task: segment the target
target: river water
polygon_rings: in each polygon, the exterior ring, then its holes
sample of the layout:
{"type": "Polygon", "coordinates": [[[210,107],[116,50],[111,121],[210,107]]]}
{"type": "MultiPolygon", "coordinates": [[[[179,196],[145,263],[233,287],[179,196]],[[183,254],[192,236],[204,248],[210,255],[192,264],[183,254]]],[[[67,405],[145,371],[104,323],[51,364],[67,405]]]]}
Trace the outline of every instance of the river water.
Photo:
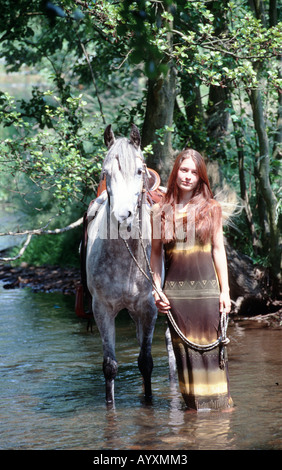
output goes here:
{"type": "Polygon", "coordinates": [[[75,317],[73,297],[52,293],[33,293],[28,289],[6,290],[0,285],[0,449],[5,450],[163,450],[186,451],[195,450],[282,450],[282,413],[281,404],[282,374],[281,329],[262,328],[252,322],[237,323],[228,327],[228,336],[231,341],[228,347],[229,367],[232,397],[235,405],[234,410],[228,413],[216,412],[187,413],[177,388],[171,385],[168,376],[168,365],[164,339],[165,324],[162,318],[158,318],[153,345],[154,368],[153,373],[153,401],[151,405],[143,403],[141,378],[137,366],[138,350],[133,323],[124,312],[119,316],[117,322],[117,355],[120,369],[116,381],[116,409],[107,409],[104,398],[104,381],[102,371],[101,341],[95,324],[92,331],[87,331],[86,322],[75,317]]]}

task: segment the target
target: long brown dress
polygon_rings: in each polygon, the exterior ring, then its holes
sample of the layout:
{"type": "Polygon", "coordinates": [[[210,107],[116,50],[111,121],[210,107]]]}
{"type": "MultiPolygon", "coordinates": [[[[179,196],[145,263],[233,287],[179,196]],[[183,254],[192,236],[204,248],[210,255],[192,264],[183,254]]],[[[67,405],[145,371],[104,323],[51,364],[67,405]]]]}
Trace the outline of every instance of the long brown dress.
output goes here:
{"type": "MultiPolygon", "coordinates": [[[[200,345],[212,344],[220,334],[219,287],[212,257],[211,240],[207,243],[203,244],[196,238],[193,243],[187,241],[184,230],[183,238],[165,244],[165,262],[166,270],[164,291],[170,302],[172,315],[179,329],[188,340],[200,345]]],[[[220,346],[208,351],[200,352],[191,348],[179,336],[170,322],[169,323],[177,366],[180,390],[188,408],[199,410],[204,409],[225,409],[232,406],[229,388],[228,368],[226,360],[223,368],[220,364],[220,346]]],[[[211,210],[216,208],[214,216],[221,219],[221,213],[218,209],[218,205],[213,203],[211,210]]]]}

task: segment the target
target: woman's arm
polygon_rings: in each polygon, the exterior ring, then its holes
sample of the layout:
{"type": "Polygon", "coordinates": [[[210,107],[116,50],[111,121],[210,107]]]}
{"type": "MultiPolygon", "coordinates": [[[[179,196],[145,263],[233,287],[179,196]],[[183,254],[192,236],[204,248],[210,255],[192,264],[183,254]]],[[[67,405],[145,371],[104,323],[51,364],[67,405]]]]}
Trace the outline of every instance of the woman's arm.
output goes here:
{"type": "MultiPolygon", "coordinates": [[[[150,262],[153,275],[154,282],[158,290],[162,292],[162,279],[163,259],[163,246],[162,242],[159,238],[155,238],[153,230],[152,228],[152,236],[151,257],[150,262]]],[[[154,299],[159,312],[166,314],[170,308],[169,302],[165,295],[162,293],[162,300],[156,291],[154,289],[153,293],[154,299]]]]}
{"type": "Polygon", "coordinates": [[[220,216],[220,222],[214,224],[213,243],[213,250],[212,248],[213,259],[220,286],[220,312],[222,313],[224,308],[226,311],[226,313],[229,313],[231,309],[231,303],[229,291],[229,287],[228,274],[226,253],[225,251],[223,233],[222,224],[222,220],[220,216]]]}

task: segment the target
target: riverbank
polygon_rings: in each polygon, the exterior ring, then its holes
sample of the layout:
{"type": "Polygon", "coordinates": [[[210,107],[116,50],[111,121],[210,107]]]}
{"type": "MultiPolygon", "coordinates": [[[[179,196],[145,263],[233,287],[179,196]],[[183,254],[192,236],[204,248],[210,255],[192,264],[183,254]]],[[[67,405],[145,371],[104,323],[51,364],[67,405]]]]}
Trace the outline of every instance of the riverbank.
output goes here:
{"type": "MultiPolygon", "coordinates": [[[[3,289],[9,289],[29,287],[35,292],[61,292],[67,295],[75,295],[77,286],[80,284],[80,268],[71,267],[49,266],[49,265],[37,267],[27,265],[24,263],[20,266],[14,267],[4,264],[0,264],[0,280],[3,284],[3,289]]],[[[281,301],[269,302],[265,303],[263,307],[260,301],[256,302],[256,299],[247,297],[243,299],[244,305],[240,310],[240,314],[231,313],[230,318],[235,321],[246,322],[254,321],[265,326],[277,327],[282,328],[282,306],[281,301]]]]}
{"type": "Polygon", "coordinates": [[[17,267],[13,267],[4,264],[0,266],[0,281],[2,281],[4,289],[9,289],[29,287],[35,292],[54,292],[58,291],[64,294],[75,294],[76,288],[80,282],[80,269],[69,267],[65,268],[57,266],[43,266],[37,267],[25,265],[17,267]]]}

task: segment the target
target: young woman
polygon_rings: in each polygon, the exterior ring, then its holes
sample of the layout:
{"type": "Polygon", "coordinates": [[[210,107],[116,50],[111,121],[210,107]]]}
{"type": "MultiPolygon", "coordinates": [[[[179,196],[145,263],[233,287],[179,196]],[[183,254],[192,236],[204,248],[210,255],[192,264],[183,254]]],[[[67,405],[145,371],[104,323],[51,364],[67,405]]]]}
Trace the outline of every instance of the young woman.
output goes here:
{"type": "Polygon", "coordinates": [[[162,291],[163,250],[165,255],[165,278],[162,299],[155,291],[154,296],[159,312],[165,314],[170,311],[177,326],[181,333],[180,337],[170,320],[169,324],[178,371],[180,389],[187,406],[195,410],[206,409],[226,409],[232,407],[232,400],[230,396],[227,363],[223,367],[220,361],[220,346],[208,351],[199,351],[189,346],[189,341],[202,346],[215,342],[220,334],[220,316],[224,309],[227,315],[231,308],[226,257],[223,238],[221,206],[213,197],[208,179],[206,167],[202,156],[196,150],[186,149],[178,155],[168,181],[167,191],[163,201],[154,207],[152,215],[152,242],[151,265],[156,286],[162,291]],[[188,345],[181,336],[182,336],[188,339],[188,345]]]}

